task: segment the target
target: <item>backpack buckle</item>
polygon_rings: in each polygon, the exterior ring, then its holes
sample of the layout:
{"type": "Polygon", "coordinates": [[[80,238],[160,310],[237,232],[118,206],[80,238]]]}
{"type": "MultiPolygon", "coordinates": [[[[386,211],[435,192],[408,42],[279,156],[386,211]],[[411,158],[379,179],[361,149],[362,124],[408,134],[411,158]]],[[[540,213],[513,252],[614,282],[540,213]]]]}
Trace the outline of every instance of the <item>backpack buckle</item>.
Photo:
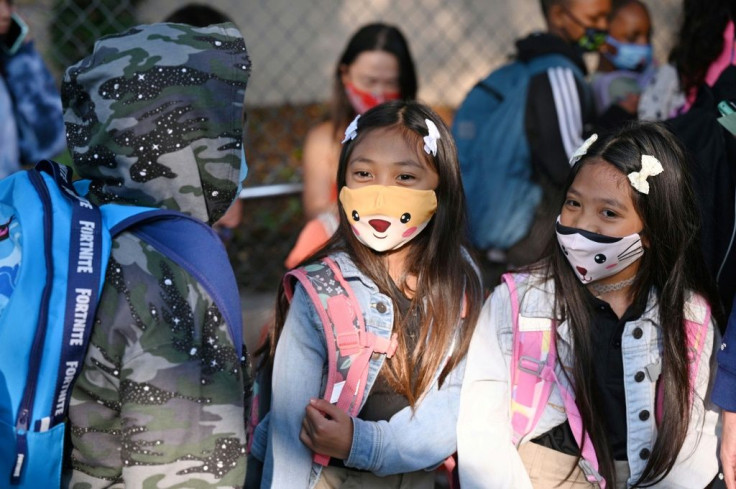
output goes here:
{"type": "Polygon", "coordinates": [[[369,332],[359,331],[359,335],[361,342],[359,346],[361,348],[369,348],[371,353],[378,353],[385,354],[387,358],[391,358],[395,353],[398,346],[398,336],[394,332],[390,338],[384,338],[369,332]]]}
{"type": "Polygon", "coordinates": [[[661,374],[662,369],[662,365],[660,361],[655,362],[644,367],[647,375],[651,382],[656,382],[661,374]]]}
{"type": "Polygon", "coordinates": [[[605,486],[605,481],[589,460],[581,458],[578,465],[586,479],[590,483],[596,488],[601,488],[605,486]]]}
{"type": "Polygon", "coordinates": [[[346,356],[350,356],[360,350],[363,344],[362,331],[357,330],[346,332],[338,332],[336,335],[336,342],[341,354],[346,356]]]}
{"type": "Polygon", "coordinates": [[[522,372],[533,375],[537,377],[542,377],[542,372],[546,366],[546,362],[537,359],[532,357],[527,356],[523,356],[519,358],[518,366],[518,370],[522,371],[522,372]]]}

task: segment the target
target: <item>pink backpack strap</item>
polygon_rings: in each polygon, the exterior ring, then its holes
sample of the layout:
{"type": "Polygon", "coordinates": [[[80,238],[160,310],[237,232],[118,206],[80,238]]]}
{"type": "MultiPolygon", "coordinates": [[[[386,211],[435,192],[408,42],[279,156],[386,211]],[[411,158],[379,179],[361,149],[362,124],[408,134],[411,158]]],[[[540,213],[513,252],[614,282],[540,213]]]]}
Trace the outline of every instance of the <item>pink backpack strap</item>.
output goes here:
{"type": "MultiPolygon", "coordinates": [[[[689,395],[691,407],[696,387],[697,379],[702,359],[702,351],[704,347],[711,319],[711,310],[710,306],[706,300],[700,296],[694,296],[686,305],[687,309],[685,315],[685,320],[687,343],[690,391],[689,395]]],[[[664,410],[664,400],[663,383],[657,380],[656,403],[656,416],[657,424],[661,423],[664,410]]]]}
{"type": "Polygon", "coordinates": [[[588,434],[583,432],[582,420],[573,395],[565,385],[559,381],[554,369],[557,360],[556,349],[556,333],[554,320],[546,318],[527,318],[522,322],[517,288],[512,274],[505,274],[501,277],[509,289],[512,308],[512,323],[513,337],[511,367],[511,420],[513,435],[513,442],[518,445],[521,439],[534,429],[542,415],[554,385],[557,385],[565,406],[569,424],[583,456],[580,466],[589,482],[596,484],[605,489],[606,483],[599,475],[597,458],[588,434]]]}
{"type": "MultiPolygon", "coordinates": [[[[390,339],[380,337],[366,330],[361,308],[351,288],[342,275],[336,263],[331,258],[323,258],[321,262],[305,266],[291,271],[286,275],[284,285],[286,295],[290,300],[293,295],[294,278],[298,280],[313,303],[322,324],[327,347],[328,367],[324,398],[352,416],[356,416],[362,406],[371,356],[375,353],[385,354],[389,358],[394,354],[398,344],[395,333],[390,339]]],[[[316,453],[312,459],[318,464],[327,465],[330,457],[316,453]]]]}
{"type": "Polygon", "coordinates": [[[556,358],[553,325],[551,321],[544,319],[536,320],[537,328],[520,328],[520,316],[519,299],[513,275],[505,274],[501,277],[509,289],[512,308],[513,341],[511,365],[511,419],[514,443],[518,444],[522,437],[531,432],[538,422],[554,385],[547,380],[549,376],[549,370],[553,370],[556,358]]]}

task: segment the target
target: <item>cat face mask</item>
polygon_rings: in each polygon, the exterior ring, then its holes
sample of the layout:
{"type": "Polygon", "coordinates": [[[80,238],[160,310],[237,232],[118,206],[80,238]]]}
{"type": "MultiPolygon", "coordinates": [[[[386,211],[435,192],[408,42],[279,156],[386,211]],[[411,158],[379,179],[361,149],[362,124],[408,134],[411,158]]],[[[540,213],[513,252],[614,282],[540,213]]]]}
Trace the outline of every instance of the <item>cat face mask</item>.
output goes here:
{"type": "Polygon", "coordinates": [[[398,249],[415,237],[426,227],[438,207],[434,190],[419,190],[395,186],[370,185],[352,190],[346,186],[342,188],[339,198],[354,234],[360,242],[378,252],[398,249]]]}
{"type": "Polygon", "coordinates": [[[611,237],[561,225],[558,217],[556,225],[556,233],[558,242],[568,261],[583,284],[587,284],[615,274],[629,266],[641,257],[644,252],[640,235],[636,233],[623,237],[611,237]]]}

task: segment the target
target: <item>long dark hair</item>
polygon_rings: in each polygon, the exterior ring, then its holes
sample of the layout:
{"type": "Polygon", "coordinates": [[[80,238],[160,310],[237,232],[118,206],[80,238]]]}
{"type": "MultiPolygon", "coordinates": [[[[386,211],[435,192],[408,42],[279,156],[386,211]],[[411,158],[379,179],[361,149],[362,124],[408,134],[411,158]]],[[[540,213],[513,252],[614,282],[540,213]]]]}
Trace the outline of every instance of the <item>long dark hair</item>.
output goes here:
{"type": "Polygon", "coordinates": [[[718,57],[722,51],[724,45],[723,34],[728,22],[736,18],[736,7],[732,0],[684,0],[683,4],[682,21],[676,44],[670,54],[670,61],[677,69],[683,90],[686,94],[703,84],[708,68],[718,57]]]}
{"type": "Polygon", "coordinates": [[[405,37],[397,27],[382,23],[373,23],[361,27],[351,38],[339,59],[334,71],[333,90],[331,101],[330,119],[335,131],[335,138],[340,141],[342,132],[356,115],[355,111],[347,97],[342,79],[342,70],[353,63],[360,54],[366,51],[384,51],[395,56],[398,62],[399,70],[399,77],[400,99],[415,100],[417,91],[417,78],[414,63],[405,37]]]}
{"type": "MultiPolygon", "coordinates": [[[[690,292],[703,296],[711,305],[714,319],[722,325],[723,315],[716,293],[715,285],[705,266],[700,246],[700,222],[688,171],[686,154],[677,140],[664,126],[653,123],[635,123],[593,144],[582,159],[573,166],[565,190],[565,194],[582,167],[592,164],[610,164],[625,175],[640,171],[642,154],[656,156],[665,171],[648,179],[650,189],[647,196],[631,188],[634,206],[644,225],[642,236],[648,244],[632,287],[634,300],[645,300],[651,290],[656,294],[663,346],[660,382],[663,382],[664,411],[657,438],[646,466],[636,486],[646,486],[656,483],[666,476],[673,466],[687,434],[690,416],[689,396],[692,389],[688,372],[688,356],[684,312],[685,302],[690,292]]],[[[577,405],[582,417],[584,430],[589,433],[597,455],[601,474],[612,484],[615,477],[612,456],[601,416],[603,411],[591,371],[594,363],[591,336],[592,311],[586,292],[554,239],[550,244],[550,258],[538,267],[546,271],[545,278],[555,280],[555,315],[567,320],[570,326],[574,354],[573,381],[577,405]]]]}
{"type": "MultiPolygon", "coordinates": [[[[435,191],[438,203],[436,213],[426,228],[406,246],[411,248],[405,260],[404,278],[395,286],[387,270],[384,254],[373,251],[355,238],[341,204],[339,204],[340,223],[337,231],[325,246],[304,263],[311,262],[337,252],[346,252],[359,269],[375,282],[380,291],[391,298],[394,306],[394,331],[399,333],[399,347],[395,356],[387,360],[383,371],[390,383],[414,405],[429,387],[454,342],[453,354],[440,373],[440,386],[447,375],[465,355],[482,305],[482,288],[476,265],[466,252],[464,196],[454,142],[447,127],[436,113],[422,104],[408,101],[393,101],[374,107],[359,118],[356,138],[344,144],[340,157],[337,181],[339,190],[346,184],[346,170],[353,148],[378,128],[396,129],[396,137],[401,137],[417,148],[417,152],[438,174],[439,182],[435,191]],[[403,335],[406,318],[398,314],[399,294],[408,289],[406,281],[407,276],[415,276],[417,280],[409,310],[417,312],[420,319],[419,337],[413,351],[408,351],[403,335]],[[440,133],[436,157],[423,152],[423,137],[429,133],[424,119],[432,119],[440,133]],[[464,312],[463,326],[458,332],[458,324],[464,312]]],[[[282,287],[279,292],[274,337],[279,338],[289,306],[282,287]]],[[[275,350],[275,340],[271,346],[272,355],[275,350]]]]}

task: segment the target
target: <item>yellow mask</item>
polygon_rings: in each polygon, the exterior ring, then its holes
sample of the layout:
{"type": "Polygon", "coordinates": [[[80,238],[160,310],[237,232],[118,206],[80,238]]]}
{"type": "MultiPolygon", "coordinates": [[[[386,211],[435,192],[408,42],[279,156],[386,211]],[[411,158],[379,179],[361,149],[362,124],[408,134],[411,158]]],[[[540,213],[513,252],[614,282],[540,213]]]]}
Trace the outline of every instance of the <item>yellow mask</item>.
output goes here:
{"type": "Polygon", "coordinates": [[[416,236],[426,227],[438,207],[434,190],[419,190],[396,186],[371,185],[355,189],[351,189],[346,186],[342,188],[339,198],[355,236],[365,245],[379,252],[398,249],[416,236]]]}

